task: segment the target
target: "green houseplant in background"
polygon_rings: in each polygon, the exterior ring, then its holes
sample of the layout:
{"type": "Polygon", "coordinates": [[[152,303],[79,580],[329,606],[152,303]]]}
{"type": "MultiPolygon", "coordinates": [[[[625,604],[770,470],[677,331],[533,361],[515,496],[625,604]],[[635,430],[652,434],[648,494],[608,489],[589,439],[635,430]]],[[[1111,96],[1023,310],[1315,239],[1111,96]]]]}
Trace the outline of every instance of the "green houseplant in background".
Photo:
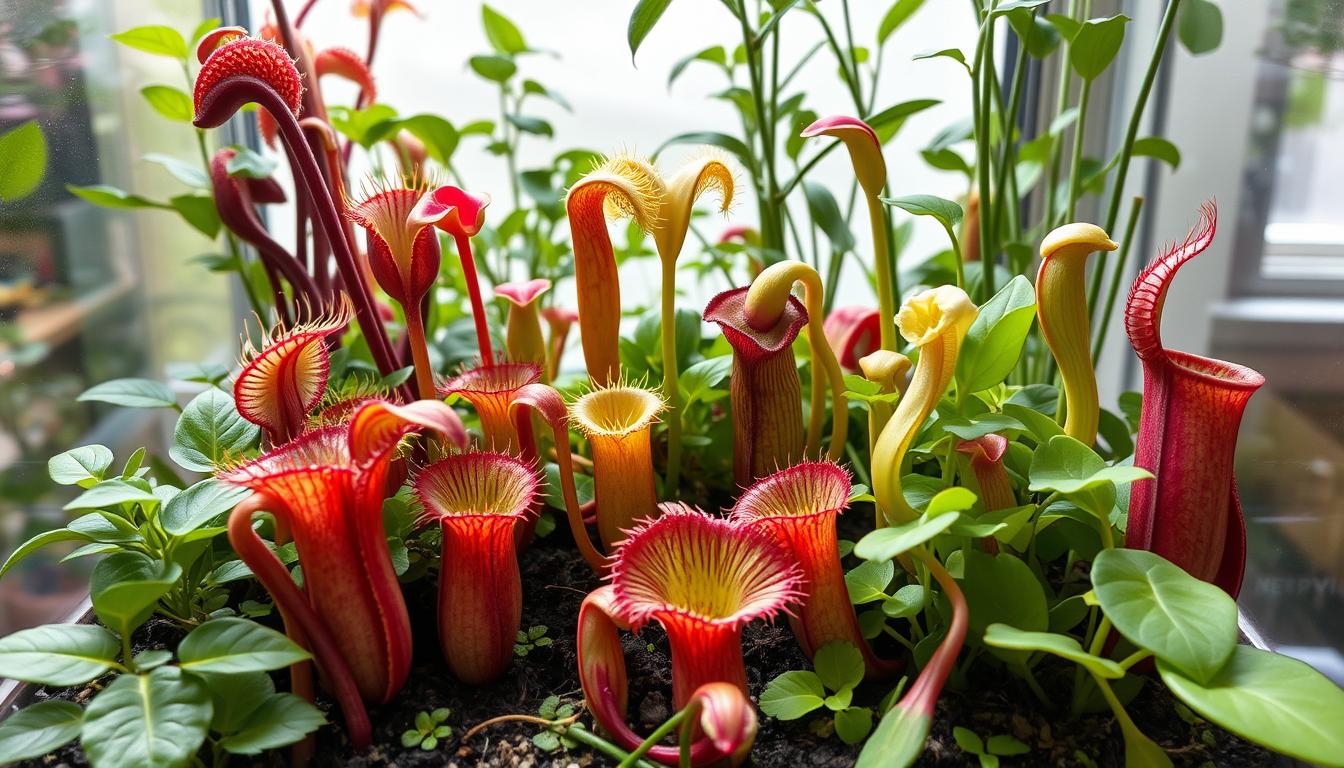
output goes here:
{"type": "MultiPolygon", "coordinates": [[[[82,445],[51,459],[51,480],[80,489],[68,522],[19,546],[0,573],[49,545],[100,558],[90,584],[95,623],[38,627],[0,639],[0,675],[42,686],[35,703],[0,723],[0,761],[22,761],[77,747],[94,766],[214,764],[287,746],[293,763],[444,752],[490,764],[489,743],[633,766],[824,760],[863,766],[915,765],[931,739],[970,766],[1061,761],[1165,767],[1177,759],[1271,764],[1255,744],[1322,765],[1344,765],[1344,692],[1306,664],[1238,643],[1236,601],[1247,546],[1230,463],[1242,408],[1264,379],[1252,370],[1163,347],[1160,314],[1176,271],[1214,239],[1216,211],[1142,273],[1125,298],[1126,335],[1145,371],[1144,393],[1100,403],[1093,364],[1106,344],[1144,202],[1123,192],[1135,157],[1179,166],[1181,152],[1163,137],[1138,135],[1157,71],[1176,42],[1197,54],[1218,46],[1222,12],[1210,0],[1169,0],[1153,41],[1126,40],[1126,17],[1090,18],[1087,0],[971,2],[977,45],[893,62],[890,42],[924,3],[891,2],[873,39],[856,39],[848,2],[721,0],[721,19],[668,74],[669,88],[691,66],[719,71],[738,123],[671,137],[663,145],[709,145],[673,174],[638,156],[567,149],[539,168],[522,168],[521,144],[555,139],[547,111],[571,108],[560,90],[524,75],[538,55],[518,25],[487,4],[480,17],[491,50],[469,56],[467,67],[499,92],[496,116],[404,114],[377,99],[375,55],[388,13],[439,14],[381,0],[361,5],[370,43],[356,54],[305,37],[308,14],[339,12],[312,0],[295,9],[277,0],[267,23],[252,31],[206,22],[190,33],[144,26],[113,36],[135,50],[180,61],[190,87],[147,86],[149,106],[200,136],[200,159],[155,158],[194,191],[160,202],[108,187],[72,190],[97,205],[170,209],[226,247],[207,267],[237,273],[267,327],[244,347],[239,371],[204,366],[185,375],[205,390],[181,408],[163,382],[121,378],[86,391],[82,399],[175,412],[167,461],[137,450],[118,471],[108,448],[82,445]],[[877,104],[879,81],[939,65],[964,71],[973,109],[921,149],[902,145],[899,130],[938,100],[877,104]],[[1080,139],[1097,109],[1091,91],[1125,46],[1152,46],[1121,144],[1093,159],[1080,139]],[[962,202],[918,193],[887,177],[887,157],[908,150],[966,184],[962,202]],[[1031,59],[1057,63],[1060,97],[1046,131],[1023,134],[1024,76],[1031,59]],[[820,116],[794,81],[805,66],[834,68],[851,115],[820,116]],[[657,256],[663,269],[660,306],[636,307],[621,297],[623,263],[657,256]],[[294,177],[296,244],[289,250],[261,222],[256,206],[277,201],[282,164],[294,177]],[[698,199],[726,210],[738,195],[754,197],[761,217],[718,235],[703,231],[698,199]],[[464,151],[498,156],[510,184],[490,199],[453,162],[464,151]],[[231,119],[256,120],[271,150],[210,149],[210,131],[231,119]],[[993,693],[1048,725],[1049,733],[976,717],[970,702],[993,693]],[[704,307],[681,307],[674,285],[684,275],[714,274],[731,287],[704,307]],[[848,190],[823,187],[810,174],[839,149],[856,172],[848,190]],[[950,246],[923,259],[908,243],[923,217],[939,224],[950,246]],[[326,103],[326,74],[357,84],[354,104],[326,103]],[[782,30],[816,40],[798,61],[780,55],[782,30]],[[859,270],[872,293],[838,300],[845,271],[859,270]],[[370,195],[351,185],[352,161],[379,178],[370,195]],[[586,366],[561,364],[575,322],[586,366]],[[557,305],[554,286],[573,280],[578,309],[557,305]],[[1016,38],[1014,62],[994,58],[1004,37],[1016,38]],[[873,235],[866,246],[852,234],[857,215],[873,235]],[[1098,225],[1076,220],[1090,204],[1103,212],[1098,225]],[[507,301],[484,301],[483,280],[507,301]]],[[[634,2],[626,42],[634,57],[672,2],[634,2]]],[[[17,179],[41,164],[31,148],[4,162],[17,179]]]]}

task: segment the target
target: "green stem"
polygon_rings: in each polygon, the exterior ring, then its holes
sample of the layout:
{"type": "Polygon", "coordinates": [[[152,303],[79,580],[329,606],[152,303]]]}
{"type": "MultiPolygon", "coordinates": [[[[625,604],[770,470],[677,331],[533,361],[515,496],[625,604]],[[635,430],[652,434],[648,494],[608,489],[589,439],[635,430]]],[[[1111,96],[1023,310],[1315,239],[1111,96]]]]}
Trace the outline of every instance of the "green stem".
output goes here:
{"type": "Polygon", "coordinates": [[[618,763],[617,768],[633,768],[645,754],[675,730],[686,719],[687,709],[683,709],[675,713],[650,734],[643,742],[618,763]]]}
{"type": "MultiPolygon", "coordinates": [[[[1144,203],[1143,196],[1135,196],[1131,208],[1112,273],[1104,308],[1100,318],[1098,333],[1093,345],[1092,359],[1098,362],[1105,344],[1120,285],[1124,276],[1125,267],[1139,216],[1144,203]]],[[[1095,276],[1099,276],[1103,272],[1104,263],[1099,263],[1096,268],[1095,276]]]]}
{"type": "MultiPolygon", "coordinates": [[[[1043,223],[1046,230],[1052,229],[1056,216],[1056,190],[1059,178],[1059,170],[1062,159],[1062,142],[1055,140],[1052,144],[1046,199],[1047,214],[1043,223]]],[[[1065,112],[1068,106],[1071,81],[1071,69],[1066,56],[1061,58],[1057,100],[1054,116],[1055,120],[1065,112]]],[[[1070,18],[1076,17],[1078,10],[1078,0],[1071,0],[1068,14],[1070,18]]]]}
{"type": "Polygon", "coordinates": [[[1082,157],[1087,113],[1090,94],[1091,80],[1084,78],[1081,88],[1079,106],[1079,113],[1075,128],[1074,143],[1070,168],[1070,176],[1065,221],[1070,222],[1075,221],[1077,202],[1081,193],[1080,189],[1082,157]]]}
{"type": "MultiPolygon", "coordinates": [[[[1025,41],[1020,41],[1019,51],[1015,64],[1008,109],[1001,114],[1002,133],[1004,144],[998,169],[998,176],[994,190],[994,199],[1000,204],[994,209],[1009,227],[1015,238],[1016,232],[1018,199],[1015,195],[1007,196],[1007,183],[1011,169],[1015,170],[1016,162],[1016,143],[1014,139],[1015,125],[1025,78],[1027,51],[1025,41]]],[[[997,221],[995,227],[996,237],[998,232],[997,221]]]]}
{"type": "MultiPolygon", "coordinates": [[[[980,258],[982,263],[982,294],[985,299],[993,294],[993,257],[990,243],[992,242],[993,201],[989,193],[991,189],[991,154],[989,136],[990,115],[989,99],[991,75],[990,69],[993,53],[993,21],[987,14],[978,36],[972,75],[972,97],[973,119],[976,147],[976,163],[977,185],[980,192],[980,216],[981,238],[980,258]]],[[[964,278],[959,276],[958,285],[964,287],[964,278]]]]}
{"type": "MultiPolygon", "coordinates": [[[[1131,111],[1124,141],[1121,147],[1116,178],[1109,201],[1104,229],[1109,232],[1116,224],[1133,148],[1150,93],[1152,89],[1181,0],[1170,0],[1162,18],[1153,49],[1134,107],[1131,111]]],[[[1095,299],[1100,288],[1101,276],[1108,257],[1104,252],[1098,255],[1088,302],[1095,309],[1095,299]]]]}
{"type": "MultiPolygon", "coordinates": [[[[576,723],[565,729],[564,735],[576,741],[594,749],[617,761],[624,759],[628,753],[616,745],[607,741],[580,724],[576,723]]],[[[638,768],[664,768],[645,759],[641,759],[634,765],[638,768]]]]}
{"type": "Polygon", "coordinates": [[[1127,670],[1141,661],[1153,655],[1149,650],[1139,649],[1118,663],[1120,667],[1127,670]]]}

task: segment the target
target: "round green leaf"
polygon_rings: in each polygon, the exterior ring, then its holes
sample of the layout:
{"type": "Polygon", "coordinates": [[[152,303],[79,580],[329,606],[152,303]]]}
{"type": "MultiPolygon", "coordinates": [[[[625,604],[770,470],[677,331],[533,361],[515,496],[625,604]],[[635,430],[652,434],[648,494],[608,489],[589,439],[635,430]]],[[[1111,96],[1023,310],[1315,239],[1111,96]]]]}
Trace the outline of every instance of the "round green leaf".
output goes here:
{"type": "Polygon", "coordinates": [[[825,693],[821,680],[814,672],[802,670],[794,670],[782,674],[770,681],[759,697],[759,705],[764,714],[783,720],[797,719],[823,705],[825,693]]]}
{"type": "Polygon", "coordinates": [[[1093,591],[1103,611],[1118,631],[1128,639],[1197,681],[1209,681],[1227,661],[1235,647],[1237,635],[1237,611],[1235,601],[1219,588],[1194,578],[1180,568],[1154,553],[1128,549],[1110,549],[1099,553],[1092,566],[1093,591]]]}
{"type": "Polygon", "coordinates": [[[836,692],[850,690],[862,681],[865,668],[862,654],[851,642],[838,640],[823,645],[815,651],[814,668],[825,689],[836,692]]]}
{"type": "Polygon", "coordinates": [[[179,88],[165,85],[150,85],[141,89],[141,94],[149,104],[157,113],[166,118],[178,122],[191,122],[194,115],[194,109],[191,97],[179,88]]]}
{"type": "Polygon", "coordinates": [[[223,734],[231,734],[243,729],[250,716],[265,700],[275,693],[274,684],[269,674],[262,672],[229,674],[196,674],[206,685],[209,690],[213,704],[211,730],[223,734]]]}
{"type": "Polygon", "coordinates": [[[194,672],[227,673],[253,672],[279,669],[310,658],[309,654],[283,634],[246,619],[234,617],[223,617],[208,621],[193,630],[179,645],[178,654],[182,668],[194,672]]]}
{"type": "Polygon", "coordinates": [[[61,485],[80,485],[87,488],[103,478],[105,472],[114,460],[113,452],[103,445],[92,444],[74,448],[52,457],[48,463],[48,473],[52,480],[61,485]]]}
{"type": "Polygon", "coordinates": [[[0,202],[9,202],[28,196],[37,188],[45,174],[47,162],[47,146],[44,134],[36,121],[28,121],[0,135],[0,202]]]}
{"type": "Polygon", "coordinates": [[[179,32],[170,27],[158,25],[148,25],[130,29],[110,36],[111,39],[126,46],[146,53],[184,60],[189,56],[186,41],[179,32]]]}
{"type": "Polygon", "coordinates": [[[293,694],[279,693],[266,698],[248,718],[242,729],[220,741],[222,747],[232,753],[251,755],[295,743],[327,722],[321,712],[312,704],[293,694]]]}
{"type": "Polygon", "coordinates": [[[509,57],[494,55],[478,55],[470,57],[469,65],[477,74],[486,79],[494,82],[503,83],[510,79],[517,72],[517,66],[509,57]]]}
{"type": "Polygon", "coordinates": [[[95,401],[130,407],[152,408],[161,407],[175,407],[176,399],[168,386],[160,382],[146,379],[132,378],[122,378],[101,383],[85,391],[77,397],[78,402],[95,401]]]}
{"type": "Polygon", "coordinates": [[[1076,73],[1085,80],[1090,81],[1099,76],[1112,62],[1119,51],[1124,38],[1125,26],[1129,19],[1123,15],[1117,15],[1112,17],[1088,20],[1082,23],[1072,38],[1069,48],[1069,58],[1070,64],[1076,73]]]}
{"type": "Polygon", "coordinates": [[[520,30],[510,20],[487,5],[482,5],[482,22],[488,40],[497,51],[507,55],[512,55],[526,52],[528,47],[520,30]]]}
{"type": "Polygon", "coordinates": [[[1344,766],[1344,691],[1307,664],[1279,655],[1245,646],[1237,646],[1228,660],[1212,678],[1202,683],[1190,677],[1168,661],[1158,658],[1157,667],[1163,680],[1173,693],[1203,717],[1229,730],[1278,752],[1312,763],[1329,766],[1344,766]]]}
{"type": "Polygon", "coordinates": [[[950,512],[930,519],[922,517],[903,525],[878,529],[867,534],[855,545],[854,554],[861,559],[870,560],[889,560],[921,544],[930,540],[950,527],[960,518],[960,513],[950,512]]]}
{"type": "Polygon", "coordinates": [[[68,743],[79,735],[83,714],[82,709],[74,702],[59,700],[48,700],[27,707],[7,717],[0,725],[0,763],[7,764],[40,757],[68,743]]]}
{"type": "MultiPolygon", "coordinates": [[[[970,611],[970,631],[968,639],[978,641],[990,625],[996,623],[1009,623],[1027,631],[1042,631],[1048,627],[1048,608],[1043,588],[1027,564],[1018,557],[1007,554],[992,555],[973,549],[964,552],[964,565],[961,583],[970,611]]],[[[1025,661],[1025,654],[1014,651],[996,653],[1013,661],[1025,661]]]]}
{"type": "Polygon", "coordinates": [[[166,531],[175,536],[184,535],[200,527],[213,518],[230,510],[249,494],[250,490],[211,479],[206,479],[191,486],[175,496],[164,507],[160,521],[166,531]]]}
{"type": "Polygon", "coordinates": [[[856,605],[860,605],[884,599],[886,588],[894,576],[895,567],[891,560],[885,561],[869,561],[861,564],[845,575],[845,582],[851,602],[856,605]]]}
{"type": "Polygon", "coordinates": [[[834,722],[836,733],[844,743],[851,745],[861,743],[872,729],[872,710],[866,707],[849,707],[835,713],[834,722]]]}
{"type": "Polygon", "coordinates": [[[1036,314],[1035,291],[1029,280],[1019,274],[983,305],[967,333],[957,364],[957,381],[969,392],[977,392],[995,386],[1004,380],[1016,365],[1036,314]]]}
{"type": "Polygon", "coordinates": [[[1183,46],[1192,54],[1197,55],[1213,51],[1220,45],[1223,33],[1223,20],[1220,8],[1209,0],[1188,0],[1180,6],[1178,13],[1178,37],[1183,46]]]}
{"type": "Polygon", "coordinates": [[[123,636],[129,634],[149,617],[159,599],[175,585],[182,572],[178,564],[155,560],[139,552],[126,551],[112,554],[94,567],[90,582],[91,598],[95,612],[101,622],[123,636]]]}
{"type": "Polygon", "coordinates": [[[62,687],[83,684],[117,666],[116,659],[120,647],[117,637],[103,627],[83,624],[52,624],[19,631],[0,639],[0,677],[32,683],[62,687]]]}
{"type": "Polygon", "coordinates": [[[254,445],[260,433],[260,428],[244,419],[237,411],[232,397],[217,388],[209,388],[193,399],[184,410],[176,425],[169,453],[171,458],[185,469],[202,472],[212,472],[215,466],[237,456],[254,445]]]}
{"type": "Polygon", "coordinates": [[[100,768],[107,766],[147,768],[169,768],[186,764],[196,753],[205,739],[212,712],[211,698],[203,683],[175,667],[165,665],[145,675],[123,675],[95,697],[87,708],[81,732],[81,743],[91,762],[100,768]]]}
{"type": "Polygon", "coordinates": [[[1075,662],[1095,674],[1108,679],[1118,679],[1124,676],[1124,671],[1116,662],[1087,653],[1076,639],[1067,635],[1045,632],[1035,632],[1023,631],[1002,623],[995,623],[987,627],[984,637],[985,644],[997,648],[1045,652],[1075,662]]]}

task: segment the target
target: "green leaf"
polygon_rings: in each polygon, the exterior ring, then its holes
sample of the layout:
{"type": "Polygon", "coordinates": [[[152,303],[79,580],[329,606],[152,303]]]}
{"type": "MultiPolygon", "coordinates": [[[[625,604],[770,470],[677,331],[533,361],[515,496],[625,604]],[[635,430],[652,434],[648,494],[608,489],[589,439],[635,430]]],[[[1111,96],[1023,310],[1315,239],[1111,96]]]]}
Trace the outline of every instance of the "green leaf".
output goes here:
{"type": "Polygon", "coordinates": [[[141,89],[140,93],[154,110],[163,117],[178,122],[190,123],[194,116],[194,109],[191,97],[181,89],[172,86],[162,85],[150,85],[141,89]]]}
{"type": "Polygon", "coordinates": [[[956,61],[969,70],[969,65],[968,65],[964,54],[960,49],[954,48],[947,48],[934,51],[927,52],[911,57],[915,61],[937,58],[947,58],[956,61]]]}
{"type": "Polygon", "coordinates": [[[957,364],[956,376],[959,387],[964,387],[967,392],[979,392],[997,385],[1015,368],[1036,314],[1035,292],[1031,283],[1026,277],[1019,275],[1014,278],[983,305],[967,333],[957,364]]]}
{"type": "Polygon", "coordinates": [[[176,406],[176,399],[169,387],[161,382],[137,378],[122,378],[104,382],[88,389],[78,396],[77,400],[83,402],[93,401],[128,407],[152,408],[176,406]]]}
{"type": "Polygon", "coordinates": [[[169,453],[171,458],[185,469],[202,472],[212,472],[215,466],[238,456],[255,445],[260,433],[260,428],[244,419],[237,411],[232,397],[218,389],[212,388],[204,391],[188,404],[176,425],[169,453]]]}
{"type": "Polygon", "coordinates": [[[1007,734],[992,735],[987,739],[986,750],[993,755],[1008,756],[1020,755],[1029,753],[1031,749],[1028,745],[1007,734]]]}
{"type": "Polygon", "coordinates": [[[165,531],[174,536],[184,535],[198,528],[217,516],[229,511],[251,492],[247,489],[227,484],[214,479],[206,479],[195,484],[173,497],[164,507],[160,520],[165,531]]]}
{"type": "Polygon", "coordinates": [[[817,649],[813,661],[816,674],[821,681],[825,689],[839,693],[854,688],[864,679],[864,662],[862,654],[851,642],[839,640],[824,644],[817,649]]]}
{"type": "Polygon", "coordinates": [[[983,742],[979,735],[967,728],[957,726],[953,728],[953,736],[954,740],[963,751],[976,755],[982,755],[985,751],[985,747],[983,742]]]}
{"type": "Polygon", "coordinates": [[[170,27],[158,25],[147,25],[133,28],[110,36],[112,40],[138,51],[185,61],[188,56],[187,43],[180,33],[170,27]]]}
{"type": "Polygon", "coordinates": [[[529,134],[553,137],[554,130],[550,123],[543,119],[534,117],[514,114],[505,114],[505,119],[519,130],[529,134]]]}
{"type": "Polygon", "coordinates": [[[277,161],[270,157],[265,156],[247,147],[239,145],[234,145],[235,154],[228,161],[226,165],[226,173],[231,177],[238,177],[258,179],[270,178],[277,167],[277,161]]]}
{"type": "Polygon", "coordinates": [[[61,485],[77,485],[87,488],[101,480],[114,459],[112,451],[102,445],[92,444],[74,448],[52,457],[48,462],[48,472],[51,479],[61,485]]]}
{"type": "Polygon", "coordinates": [[[1026,431],[1026,427],[1018,420],[1005,414],[992,412],[983,414],[972,419],[949,417],[941,419],[938,423],[944,431],[963,440],[975,440],[986,435],[1008,431],[1026,431]]]}
{"type": "Polygon", "coordinates": [[[848,707],[834,714],[834,723],[837,736],[845,743],[852,745],[862,742],[872,729],[872,710],[866,707],[848,707]]]}
{"type": "Polygon", "coordinates": [[[141,552],[125,551],[110,555],[95,566],[90,579],[91,598],[95,612],[101,622],[122,636],[127,636],[148,618],[160,598],[174,586],[182,571],[178,564],[155,560],[141,552]]]}
{"type": "Polygon", "coordinates": [[[210,179],[201,168],[175,157],[160,153],[150,153],[143,156],[142,160],[160,165],[179,181],[184,184],[199,189],[211,189],[210,179]]]}
{"type": "Polygon", "coordinates": [[[1111,549],[1099,553],[1092,566],[1091,574],[1095,595],[1104,613],[1122,635],[1196,681],[1208,682],[1232,654],[1237,639],[1237,611],[1235,601],[1216,586],[1200,581],[1158,555],[1141,550],[1111,549]]]}
{"type": "Polygon", "coordinates": [[[880,143],[884,144],[894,137],[910,116],[942,103],[936,99],[919,99],[899,103],[884,109],[865,120],[878,136],[880,143]]]}
{"type": "Polygon", "coordinates": [[[161,208],[167,209],[168,206],[108,185],[94,185],[82,187],[73,185],[66,185],[66,189],[73,194],[93,204],[101,207],[117,209],[161,208]]]}
{"type": "MultiPolygon", "coordinates": [[[[968,640],[977,641],[984,635],[986,627],[995,623],[1009,623],[1026,631],[1045,631],[1048,627],[1048,607],[1042,586],[1026,563],[1018,557],[1008,554],[991,555],[974,549],[965,550],[961,584],[970,611],[968,640]]],[[[1025,662],[1026,654],[1012,651],[996,653],[1010,661],[1025,662]]]]}
{"type": "Polygon", "coordinates": [[[185,194],[173,197],[169,201],[169,207],[177,211],[187,223],[207,237],[212,239],[217,236],[222,226],[214,200],[210,195],[185,194]]]}
{"type": "Polygon", "coordinates": [[[1307,762],[1335,766],[1344,765],[1344,690],[1303,662],[1246,646],[1237,646],[1225,665],[1204,684],[1187,676],[1180,669],[1161,659],[1157,663],[1158,672],[1171,691],[1201,716],[1227,729],[1273,750],[1307,762]]]}
{"type": "Polygon", "coordinates": [[[276,693],[264,700],[239,731],[220,740],[220,746],[233,754],[256,755],[264,751],[296,743],[326,723],[324,716],[313,704],[291,693],[276,693]]]}
{"type": "Polygon", "coordinates": [[[207,363],[171,363],[166,366],[167,374],[170,379],[217,385],[230,375],[230,370],[222,364],[205,362],[207,363]]]}
{"type": "Polygon", "coordinates": [[[793,720],[823,706],[825,692],[819,676],[811,671],[794,670],[783,673],[769,682],[759,697],[759,704],[761,711],[772,717],[782,720],[793,720]]]}
{"type": "Polygon", "coordinates": [[[1108,466],[1094,451],[1079,441],[1067,435],[1056,435],[1036,450],[1031,464],[1029,491],[1056,491],[1071,498],[1096,490],[1107,483],[1124,484],[1152,477],[1151,473],[1141,468],[1127,465],[1108,466]]]}
{"type": "Polygon", "coordinates": [[[732,360],[731,355],[722,355],[695,362],[680,373],[678,381],[683,397],[683,407],[689,408],[691,404],[705,398],[731,376],[732,360]]]}
{"type": "Polygon", "coordinates": [[[1179,7],[1177,21],[1177,36],[1181,43],[1191,54],[1198,55],[1210,52],[1218,48],[1221,43],[1223,32],[1223,20],[1220,8],[1209,0],[1188,0],[1179,7]]]}
{"type": "Polygon", "coordinates": [[[1047,14],[1046,19],[1059,33],[1064,38],[1070,41],[1074,39],[1081,27],[1082,23],[1065,14],[1047,14]]]}
{"type": "Polygon", "coordinates": [[[0,202],[11,202],[26,197],[36,190],[45,175],[48,154],[45,136],[36,120],[30,120],[0,135],[0,202]]]}
{"type": "Polygon", "coordinates": [[[845,581],[851,603],[857,605],[887,599],[885,591],[894,576],[895,565],[889,560],[863,562],[845,575],[845,581]]]}
{"type": "Polygon", "coordinates": [[[27,540],[11,553],[0,567],[0,578],[8,571],[34,552],[49,544],[67,541],[89,541],[89,537],[81,532],[61,528],[40,533],[27,540]]]}
{"type": "Polygon", "coordinates": [[[485,79],[499,83],[507,82],[517,71],[517,65],[511,58],[495,55],[477,55],[469,58],[468,63],[472,70],[485,79]]]}
{"type": "Polygon", "coordinates": [[[826,186],[804,178],[802,185],[809,212],[813,221],[825,233],[831,244],[832,252],[844,253],[854,249],[855,239],[838,204],[826,186]]]}
{"type": "Polygon", "coordinates": [[[938,220],[945,228],[954,229],[962,219],[963,213],[961,206],[954,202],[943,198],[930,195],[911,195],[899,197],[882,197],[882,202],[899,208],[914,215],[925,216],[931,216],[938,220]]]}
{"type": "Polygon", "coordinates": [[[96,696],[87,708],[81,732],[81,743],[92,764],[100,766],[139,766],[143,768],[171,768],[184,765],[194,756],[205,739],[212,712],[210,694],[201,681],[172,666],[156,668],[147,675],[123,675],[96,696]]]}
{"type": "Polygon", "coordinates": [[[224,734],[231,734],[242,728],[251,714],[270,696],[275,693],[274,683],[269,675],[263,672],[235,674],[196,674],[209,688],[213,706],[211,730],[224,734]]]}
{"type": "Polygon", "coordinates": [[[115,514],[107,516],[99,512],[91,512],[68,523],[67,529],[95,542],[119,544],[142,540],[141,534],[134,525],[115,514]],[[120,524],[114,524],[113,520],[117,520],[120,524]]]}
{"type": "Polygon", "coordinates": [[[0,724],[0,763],[8,764],[27,759],[39,758],[68,743],[79,735],[84,711],[74,702],[53,699],[40,702],[13,713],[0,724]]]}
{"type": "Polygon", "coordinates": [[[670,71],[667,83],[668,89],[693,61],[703,61],[723,66],[727,64],[727,56],[723,46],[712,46],[680,59],[674,64],[670,71]]]}
{"type": "Polygon", "coordinates": [[[655,150],[654,156],[661,154],[664,149],[674,144],[708,144],[722,148],[734,154],[743,164],[748,171],[754,172],[756,165],[754,153],[738,138],[723,133],[701,131],[681,134],[667,140],[655,150]]]}
{"type": "Polygon", "coordinates": [[[650,32],[670,5],[672,0],[639,0],[630,17],[627,30],[627,38],[633,63],[635,55],[642,42],[650,32]]]}
{"type": "Polygon", "coordinates": [[[355,110],[339,107],[332,107],[329,111],[332,126],[337,130],[366,149],[394,133],[398,125],[396,110],[386,104],[374,103],[363,109],[355,110]]]}
{"type": "Polygon", "coordinates": [[[1168,164],[1173,170],[1179,167],[1181,160],[1181,155],[1178,148],[1169,140],[1159,137],[1145,137],[1135,141],[1132,148],[1132,154],[1136,156],[1146,156],[1155,158],[1168,164]]]}
{"type": "Polygon", "coordinates": [[[487,5],[482,5],[482,23],[488,40],[494,49],[504,54],[511,55],[527,52],[528,47],[519,28],[507,18],[487,5]]]}
{"type": "Polygon", "coordinates": [[[64,510],[103,509],[114,508],[122,504],[154,504],[160,500],[153,492],[142,487],[143,481],[132,482],[118,478],[101,481],[64,506],[64,510]]]}
{"type": "Polygon", "coordinates": [[[917,709],[908,709],[898,705],[888,710],[865,745],[853,768],[908,768],[923,754],[932,719],[917,709]]]}
{"type": "Polygon", "coordinates": [[[278,669],[311,658],[309,654],[283,634],[246,619],[234,617],[224,617],[210,620],[200,625],[184,638],[177,649],[182,669],[194,672],[227,673],[257,672],[278,669]]]}
{"type": "Polygon", "coordinates": [[[896,0],[887,11],[878,27],[877,40],[879,46],[885,44],[889,37],[915,13],[924,4],[924,0],[896,0]]]}
{"type": "Polygon", "coordinates": [[[925,512],[925,517],[930,519],[951,513],[969,510],[975,503],[977,499],[975,493],[966,488],[960,487],[954,487],[939,491],[930,501],[925,512]]]}
{"type": "Polygon", "coordinates": [[[419,114],[400,120],[400,126],[424,143],[427,151],[432,158],[441,164],[446,165],[450,162],[460,139],[459,132],[446,120],[434,114],[419,114]]]}
{"type": "Polygon", "coordinates": [[[0,639],[0,677],[36,684],[63,687],[83,684],[116,667],[120,645],[116,636],[106,628],[87,624],[49,624],[16,632],[0,639]]]}
{"type": "Polygon", "coordinates": [[[916,584],[901,586],[882,606],[882,613],[891,618],[908,618],[918,613],[923,607],[926,596],[924,587],[916,584]]]}
{"type": "Polygon", "coordinates": [[[1083,80],[1092,81],[1108,68],[1119,51],[1123,41],[1128,17],[1119,14],[1108,18],[1092,19],[1083,22],[1071,39],[1069,50],[1069,60],[1072,68],[1083,80]]]}
{"type": "Polygon", "coordinates": [[[1121,679],[1126,672],[1116,662],[1093,655],[1085,651],[1077,640],[1067,635],[1047,632],[1022,631],[1001,622],[987,626],[984,636],[984,644],[997,648],[1045,652],[1081,665],[1093,673],[1107,679],[1121,679]]]}
{"type": "Polygon", "coordinates": [[[955,512],[928,518],[922,517],[899,526],[882,528],[868,533],[855,545],[854,554],[861,559],[870,560],[889,560],[931,539],[944,531],[959,519],[960,514],[955,512]]]}

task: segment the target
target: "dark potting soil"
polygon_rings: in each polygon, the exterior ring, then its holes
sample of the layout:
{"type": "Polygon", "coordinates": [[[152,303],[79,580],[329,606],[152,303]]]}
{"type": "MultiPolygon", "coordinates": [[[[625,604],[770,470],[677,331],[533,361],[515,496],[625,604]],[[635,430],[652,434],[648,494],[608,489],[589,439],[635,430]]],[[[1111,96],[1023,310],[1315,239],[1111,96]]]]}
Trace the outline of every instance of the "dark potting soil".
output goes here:
{"type": "MultiPolygon", "coordinates": [[[[320,729],[313,765],[363,767],[487,766],[493,768],[561,768],[614,765],[616,761],[582,746],[548,753],[532,742],[541,727],[524,722],[504,722],[488,727],[464,743],[460,737],[475,724],[508,714],[536,715],[543,701],[552,694],[578,709],[583,699],[576,673],[575,621],[582,598],[599,584],[561,529],[522,554],[524,598],[522,628],[543,624],[553,642],[516,659],[502,681],[473,689],[452,680],[441,660],[436,635],[434,583],[429,578],[405,587],[416,639],[414,665],[405,688],[393,702],[370,711],[375,743],[367,752],[354,753],[338,724],[320,729]],[[454,732],[431,750],[402,747],[401,734],[413,728],[417,713],[450,708],[447,722],[454,732]]],[[[1032,748],[1029,754],[1001,759],[1004,766],[1088,766],[1116,768],[1123,766],[1123,740],[1109,712],[1068,719],[1066,713],[1046,708],[1015,678],[997,675],[990,664],[980,664],[983,671],[965,692],[946,690],[942,696],[921,768],[978,767],[978,758],[963,751],[952,737],[953,726],[968,727],[983,738],[1008,733],[1032,748]]],[[[1127,709],[1141,730],[1167,749],[1176,766],[1251,768],[1284,764],[1271,753],[1177,710],[1175,702],[1156,681],[1148,681],[1127,709]]],[[[824,719],[816,715],[785,723],[762,715],[752,757],[754,765],[793,768],[840,768],[853,765],[859,751],[828,734],[824,719]]],[[[646,734],[670,715],[670,661],[665,637],[654,624],[638,636],[626,633],[624,643],[630,681],[630,721],[646,734]]],[[[756,622],[744,630],[743,647],[751,695],[756,698],[767,682],[786,670],[809,668],[784,621],[774,625],[756,622]]],[[[1045,664],[1038,670],[1041,683],[1056,701],[1066,702],[1072,666],[1045,664]]],[[[146,624],[136,648],[172,647],[180,636],[166,621],[146,624]]],[[[23,766],[80,766],[88,764],[74,745],[23,766]]],[[[85,702],[101,687],[98,683],[78,689],[37,692],[37,700],[51,696],[85,702]]],[[[231,757],[229,765],[283,765],[288,763],[288,749],[264,758],[231,757]]],[[[854,703],[874,706],[889,687],[879,684],[860,687],[854,703]]],[[[334,724],[341,720],[331,700],[317,701],[334,724]]],[[[590,717],[580,720],[592,729],[590,717]]]]}

